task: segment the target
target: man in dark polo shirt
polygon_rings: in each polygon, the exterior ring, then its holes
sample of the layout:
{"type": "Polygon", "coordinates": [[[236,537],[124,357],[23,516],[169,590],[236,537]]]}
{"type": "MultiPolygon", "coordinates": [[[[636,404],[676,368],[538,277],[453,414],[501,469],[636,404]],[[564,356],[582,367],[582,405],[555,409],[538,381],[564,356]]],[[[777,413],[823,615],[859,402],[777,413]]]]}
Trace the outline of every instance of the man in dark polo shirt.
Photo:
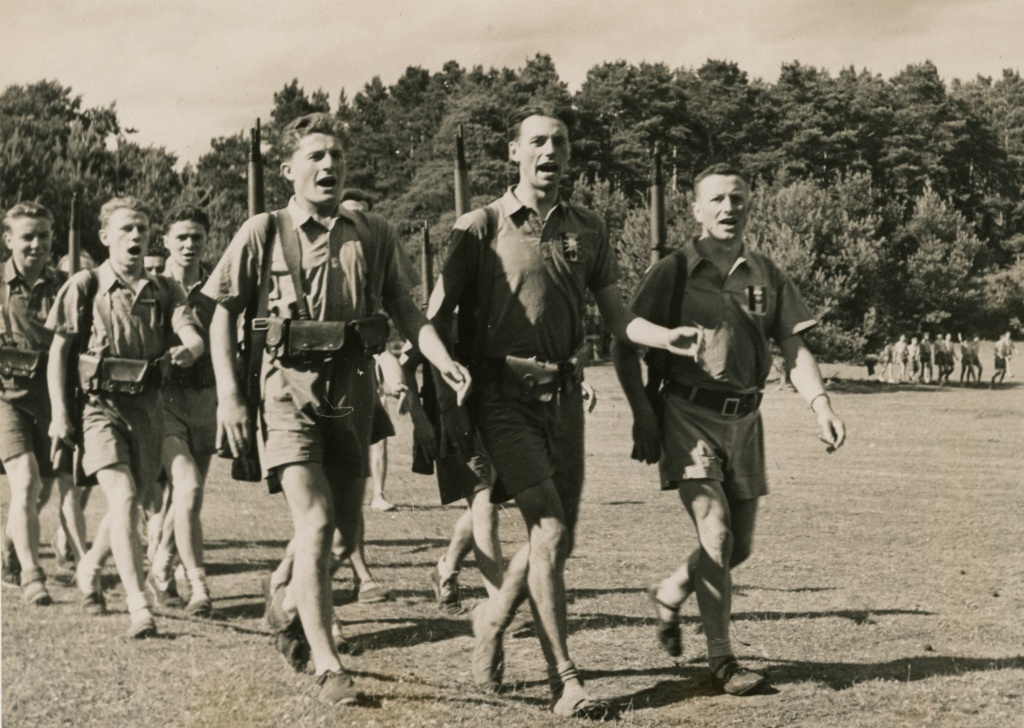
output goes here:
{"type": "MultiPolygon", "coordinates": [[[[473,623],[476,640],[472,661],[473,680],[483,689],[499,689],[503,670],[502,638],[518,607],[528,595],[547,665],[553,712],[559,716],[599,718],[609,713],[608,705],[589,696],[568,653],[564,569],[572,547],[582,491],[584,455],[581,347],[584,343],[585,290],[591,290],[607,327],[616,335],[646,346],[694,355],[699,344],[695,329],[665,329],[627,312],[618,289],[619,269],[602,220],[597,214],[559,199],[559,184],[570,160],[569,114],[549,106],[520,109],[510,131],[509,155],[519,172],[518,183],[488,207],[467,213],[456,222],[443,272],[432,294],[429,315],[438,317],[437,330],[449,331],[450,315],[459,306],[460,356],[470,363],[475,388],[471,407],[483,443],[499,476],[504,498],[514,497],[528,527],[528,543],[511,559],[501,588],[475,611],[473,623]]],[[[457,407],[441,402],[443,437],[457,439],[465,462],[473,451],[472,429],[453,423],[457,407]]]]}
{"type": "Polygon", "coordinates": [[[749,249],[743,240],[750,206],[750,186],[742,171],[727,165],[714,165],[695,178],[693,211],[702,229],[701,236],[682,251],[655,264],[645,276],[631,306],[635,314],[657,320],[675,321],[701,329],[705,346],[697,359],[671,357],[662,394],[663,419],[659,422],[644,391],[637,353],[618,343],[613,349],[616,368],[634,416],[634,439],[640,456],[648,462],[659,462],[662,489],[677,489],[696,527],[700,545],[681,568],[650,591],[658,613],[658,640],[673,657],[682,655],[679,610],[687,596],[696,591],[714,685],[725,692],[742,696],[766,685],[767,675],[740,665],[730,644],[731,569],[750,556],[758,498],[766,493],[762,423],[758,408],[772,361],[768,340],[773,338],[781,348],[792,383],[814,411],[830,453],[843,444],[846,429],[832,409],[815,360],[799,335],[817,324],[791,280],[766,257],[749,249]],[[667,311],[682,254],[687,276],[681,311],[667,311]]]}

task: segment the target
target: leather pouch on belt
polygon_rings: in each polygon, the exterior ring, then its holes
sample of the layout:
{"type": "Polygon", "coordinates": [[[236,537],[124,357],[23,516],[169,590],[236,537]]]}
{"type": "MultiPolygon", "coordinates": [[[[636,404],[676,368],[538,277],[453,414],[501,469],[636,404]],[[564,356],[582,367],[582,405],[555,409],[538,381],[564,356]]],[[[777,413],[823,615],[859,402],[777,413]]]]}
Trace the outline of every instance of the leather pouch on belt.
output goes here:
{"type": "Polygon", "coordinates": [[[7,378],[16,378],[31,379],[44,370],[47,351],[22,349],[2,345],[0,349],[0,376],[7,378]]]}
{"type": "Polygon", "coordinates": [[[100,381],[100,358],[91,354],[81,353],[78,358],[78,372],[80,389],[85,392],[94,392],[101,390],[100,381]]]}
{"type": "Polygon", "coordinates": [[[378,314],[370,317],[353,321],[349,323],[356,335],[363,354],[371,356],[379,354],[385,350],[389,334],[389,327],[386,317],[378,314]]]}
{"type": "Polygon", "coordinates": [[[560,389],[561,381],[558,364],[541,362],[533,358],[524,358],[507,356],[500,380],[500,387],[503,394],[527,401],[550,401],[560,389]]]}
{"type": "Polygon", "coordinates": [[[323,355],[339,351],[345,343],[345,323],[335,321],[317,321],[291,320],[287,327],[287,334],[284,347],[284,355],[289,358],[313,355],[323,355]]]}
{"type": "Polygon", "coordinates": [[[153,379],[153,365],[147,360],[110,357],[104,357],[100,363],[101,377],[101,386],[106,391],[119,394],[139,394],[147,390],[153,379]]]}

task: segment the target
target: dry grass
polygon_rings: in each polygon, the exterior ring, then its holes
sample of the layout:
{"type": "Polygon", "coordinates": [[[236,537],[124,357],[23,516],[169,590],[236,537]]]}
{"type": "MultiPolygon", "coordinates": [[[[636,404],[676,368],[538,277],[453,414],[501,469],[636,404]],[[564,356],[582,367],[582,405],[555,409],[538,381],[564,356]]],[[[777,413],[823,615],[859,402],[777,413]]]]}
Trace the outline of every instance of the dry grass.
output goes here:
{"type": "MultiPolygon", "coordinates": [[[[1024,710],[1024,553],[1020,525],[1024,516],[1024,386],[988,389],[885,387],[849,381],[835,385],[833,399],[850,426],[852,440],[838,453],[826,456],[805,405],[796,395],[771,390],[765,404],[772,495],[763,502],[753,558],[736,572],[735,637],[745,659],[772,670],[774,691],[743,699],[713,694],[707,679],[695,605],[683,609],[687,655],[679,665],[657,650],[644,587],[673,569],[694,545],[693,530],[675,496],[658,492],[653,470],[628,461],[629,416],[610,367],[596,367],[588,374],[602,401],[588,423],[588,482],[576,553],[569,563],[571,649],[593,692],[623,704],[622,722],[632,725],[871,726],[990,726],[1015,724],[1024,710]]],[[[388,496],[402,508],[396,514],[367,513],[369,557],[379,578],[398,593],[396,603],[339,607],[359,650],[346,661],[371,697],[366,707],[329,710],[317,705],[312,678],[291,673],[273,652],[263,622],[258,578],[279,558],[291,526],[283,501],[252,487],[231,482],[222,463],[215,466],[204,515],[211,585],[224,621],[195,623],[167,613],[159,621],[163,639],[130,645],[119,640],[128,620],[115,574],[105,577],[114,614],[100,619],[81,616],[75,590],[52,583],[57,606],[30,611],[10,586],[3,590],[3,723],[10,726],[88,726],[467,725],[538,726],[562,724],[548,713],[542,656],[535,639],[508,641],[508,678],[515,688],[500,699],[476,695],[469,676],[470,629],[467,620],[440,614],[434,606],[427,575],[448,537],[458,509],[437,507],[434,482],[409,473],[409,426],[403,419],[393,444],[388,496]]],[[[507,556],[524,535],[518,513],[502,515],[507,556]]],[[[336,603],[350,602],[351,582],[335,581],[336,603]]],[[[471,568],[463,578],[473,600],[483,595],[471,568]]],[[[87,515],[94,529],[103,499],[97,494],[87,515]]],[[[44,534],[53,533],[53,506],[44,513],[44,534]]],[[[827,366],[826,371],[859,378],[861,371],[827,366]]]]}

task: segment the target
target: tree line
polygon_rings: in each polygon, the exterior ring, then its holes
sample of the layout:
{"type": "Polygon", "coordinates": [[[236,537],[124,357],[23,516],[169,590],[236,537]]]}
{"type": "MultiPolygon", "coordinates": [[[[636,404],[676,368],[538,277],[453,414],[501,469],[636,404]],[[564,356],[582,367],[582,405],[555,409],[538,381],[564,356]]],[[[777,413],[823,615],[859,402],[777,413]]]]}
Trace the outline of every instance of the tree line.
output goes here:
{"type": "MultiPolygon", "coordinates": [[[[666,171],[669,242],[678,246],[695,232],[689,213],[692,177],[711,162],[736,161],[755,179],[756,209],[749,232],[751,245],[768,252],[793,276],[822,322],[811,342],[825,358],[854,358],[896,332],[976,332],[988,337],[1024,325],[1024,87],[1019,71],[1004,70],[1001,77],[944,82],[931,62],[910,65],[890,78],[848,67],[835,74],[796,62],[783,64],[775,83],[752,79],[733,62],[710,60],[698,68],[673,69],[662,63],[605,62],[591,68],[579,89],[571,94],[548,55],[537,55],[519,68],[464,68],[452,60],[435,72],[413,66],[389,86],[376,76],[350,99],[343,89],[334,104],[322,88],[308,93],[295,78],[274,95],[265,121],[267,206],[282,206],[290,193],[276,171],[275,137],[291,117],[313,111],[332,112],[350,124],[353,142],[348,157],[348,184],[369,192],[405,237],[409,254],[417,258],[424,226],[440,256],[454,216],[452,166],[456,129],[463,128],[475,205],[500,195],[513,178],[507,158],[507,117],[519,106],[545,99],[575,107],[579,121],[573,132],[573,175],[564,193],[604,214],[630,291],[649,261],[647,193],[654,149],[660,150],[666,171]]],[[[70,194],[78,193],[83,219],[93,221],[101,203],[116,192],[133,193],[153,203],[157,226],[161,211],[183,202],[205,205],[214,219],[209,256],[216,259],[246,215],[247,130],[215,139],[196,163],[178,167],[176,156],[161,146],[142,146],[120,123],[115,105],[83,109],[81,98],[55,80],[8,87],[0,97],[0,200],[5,208],[20,200],[38,199],[57,215],[57,253],[65,245],[70,194]]],[[[84,247],[103,257],[94,224],[82,228],[84,247]]]]}

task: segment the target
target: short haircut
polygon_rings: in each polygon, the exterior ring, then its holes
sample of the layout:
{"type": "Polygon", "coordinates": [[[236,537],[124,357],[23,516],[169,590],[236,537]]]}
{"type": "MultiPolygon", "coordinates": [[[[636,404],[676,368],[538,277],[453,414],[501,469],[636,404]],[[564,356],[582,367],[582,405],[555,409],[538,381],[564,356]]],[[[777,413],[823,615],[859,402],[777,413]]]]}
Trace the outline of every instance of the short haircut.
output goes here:
{"type": "MultiPolygon", "coordinates": [[[[95,259],[86,251],[82,250],[79,255],[79,269],[82,270],[86,269],[90,270],[96,267],[95,259]]],[[[70,268],[70,259],[69,254],[64,254],[59,260],[57,265],[58,269],[68,272],[70,268]]]]}
{"type": "Polygon", "coordinates": [[[699,190],[699,186],[702,181],[708,177],[713,176],[733,176],[738,177],[744,181],[748,188],[752,185],[746,172],[737,165],[725,162],[713,164],[707,167],[696,176],[693,183],[693,188],[695,195],[699,190]]]}
{"type": "Polygon", "coordinates": [[[150,213],[148,206],[138,198],[130,196],[123,197],[115,197],[106,202],[100,209],[99,216],[100,228],[104,230],[112,216],[117,210],[124,209],[131,210],[143,214],[149,219],[150,213]]]}
{"type": "Polygon", "coordinates": [[[30,218],[47,220],[52,226],[54,222],[53,216],[48,209],[36,202],[19,202],[12,207],[4,214],[3,221],[3,228],[4,232],[10,232],[13,221],[18,218],[30,218]]]}
{"type": "Polygon", "coordinates": [[[535,116],[539,116],[557,119],[562,122],[571,134],[577,122],[577,113],[570,107],[549,102],[541,102],[533,104],[522,106],[515,110],[509,118],[508,134],[509,141],[517,140],[520,135],[522,123],[528,118],[535,116]]]}
{"type": "Polygon", "coordinates": [[[182,221],[190,221],[195,222],[201,225],[208,234],[210,230],[210,219],[206,211],[197,206],[191,205],[183,205],[172,209],[165,219],[167,231],[177,222],[182,221]]]}
{"type": "Polygon", "coordinates": [[[362,190],[357,188],[346,188],[342,193],[340,203],[350,200],[364,204],[367,211],[372,210],[374,203],[373,199],[369,194],[362,190]]]}
{"type": "Polygon", "coordinates": [[[298,149],[301,141],[304,137],[318,133],[334,136],[346,147],[349,136],[349,128],[347,124],[335,116],[327,113],[318,112],[298,117],[287,124],[281,134],[280,141],[282,158],[287,159],[298,149]]]}

